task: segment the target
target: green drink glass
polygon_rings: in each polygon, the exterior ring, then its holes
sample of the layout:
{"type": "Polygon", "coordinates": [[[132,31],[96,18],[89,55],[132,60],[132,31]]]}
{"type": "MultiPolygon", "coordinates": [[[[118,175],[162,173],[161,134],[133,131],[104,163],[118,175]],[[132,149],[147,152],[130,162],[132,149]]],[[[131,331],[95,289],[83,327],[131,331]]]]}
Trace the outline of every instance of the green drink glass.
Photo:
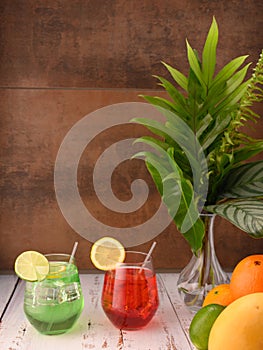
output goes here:
{"type": "Polygon", "coordinates": [[[49,275],[42,282],[26,282],[25,286],[24,303],[24,311],[27,318],[33,327],[42,334],[51,335],[61,334],[70,330],[79,318],[84,306],[84,301],[77,267],[74,260],[67,254],[48,254],[45,255],[49,262],[50,268],[49,275]]]}

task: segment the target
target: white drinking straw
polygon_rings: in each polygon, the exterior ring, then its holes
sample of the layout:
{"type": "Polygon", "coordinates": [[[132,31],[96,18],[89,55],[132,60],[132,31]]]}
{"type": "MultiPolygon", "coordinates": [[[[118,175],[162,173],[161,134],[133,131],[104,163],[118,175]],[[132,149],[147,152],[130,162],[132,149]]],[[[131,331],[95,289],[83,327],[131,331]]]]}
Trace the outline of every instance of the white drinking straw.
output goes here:
{"type": "Polygon", "coordinates": [[[156,244],[156,241],[154,242],[153,243],[143,263],[141,267],[139,272],[141,272],[141,271],[149,259],[152,253],[154,248],[155,248],[156,244]]]}
{"type": "Polygon", "coordinates": [[[69,260],[69,264],[71,264],[74,258],[75,253],[78,245],[78,241],[77,243],[76,241],[73,247],[71,255],[69,260]]]}

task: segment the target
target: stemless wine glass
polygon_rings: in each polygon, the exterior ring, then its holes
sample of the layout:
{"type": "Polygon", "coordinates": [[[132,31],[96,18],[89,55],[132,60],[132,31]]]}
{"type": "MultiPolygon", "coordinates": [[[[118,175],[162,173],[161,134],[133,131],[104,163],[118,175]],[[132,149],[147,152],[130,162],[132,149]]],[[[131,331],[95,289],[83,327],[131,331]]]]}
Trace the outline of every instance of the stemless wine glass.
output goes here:
{"type": "Polygon", "coordinates": [[[33,326],[37,330],[42,334],[52,335],[64,333],[71,329],[79,317],[83,309],[84,303],[78,271],[74,258],[67,254],[49,254],[45,255],[49,262],[50,267],[49,274],[42,282],[26,282],[24,298],[24,311],[28,320],[33,326]]]}
{"type": "Polygon", "coordinates": [[[106,271],[104,278],[104,282],[101,301],[103,310],[109,319],[117,328],[127,330],[137,330],[142,328],[148,324],[154,315],[158,307],[159,303],[156,278],[151,257],[150,256],[144,264],[144,261],[147,255],[141,252],[128,251],[126,254],[125,262],[117,264],[115,269],[106,271]]]}

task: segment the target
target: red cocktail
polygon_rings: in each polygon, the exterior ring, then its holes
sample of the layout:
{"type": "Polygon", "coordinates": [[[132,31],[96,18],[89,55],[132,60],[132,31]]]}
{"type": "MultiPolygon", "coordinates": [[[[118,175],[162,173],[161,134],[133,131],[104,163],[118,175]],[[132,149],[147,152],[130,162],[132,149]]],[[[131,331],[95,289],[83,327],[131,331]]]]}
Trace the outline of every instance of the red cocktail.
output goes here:
{"type": "Polygon", "coordinates": [[[105,313],[110,320],[117,328],[121,329],[132,330],[139,329],[147,325],[154,315],[159,305],[156,276],[153,270],[151,258],[142,266],[144,260],[146,256],[144,253],[132,252],[126,252],[126,262],[120,264],[113,270],[107,271],[105,275],[102,296],[102,306],[105,313]],[[136,262],[139,258],[140,262],[136,262]]]}

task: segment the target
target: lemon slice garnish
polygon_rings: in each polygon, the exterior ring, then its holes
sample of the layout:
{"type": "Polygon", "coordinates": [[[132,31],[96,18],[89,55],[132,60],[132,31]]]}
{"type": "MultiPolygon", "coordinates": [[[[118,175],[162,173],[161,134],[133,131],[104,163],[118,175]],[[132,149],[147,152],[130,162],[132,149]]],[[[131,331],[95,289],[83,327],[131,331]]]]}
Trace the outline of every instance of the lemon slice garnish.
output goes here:
{"type": "Polygon", "coordinates": [[[125,258],[125,250],[122,244],[117,240],[111,237],[103,237],[98,240],[93,244],[91,249],[90,256],[92,262],[96,268],[106,271],[107,270],[114,269],[117,263],[123,262],[125,258]]]}

